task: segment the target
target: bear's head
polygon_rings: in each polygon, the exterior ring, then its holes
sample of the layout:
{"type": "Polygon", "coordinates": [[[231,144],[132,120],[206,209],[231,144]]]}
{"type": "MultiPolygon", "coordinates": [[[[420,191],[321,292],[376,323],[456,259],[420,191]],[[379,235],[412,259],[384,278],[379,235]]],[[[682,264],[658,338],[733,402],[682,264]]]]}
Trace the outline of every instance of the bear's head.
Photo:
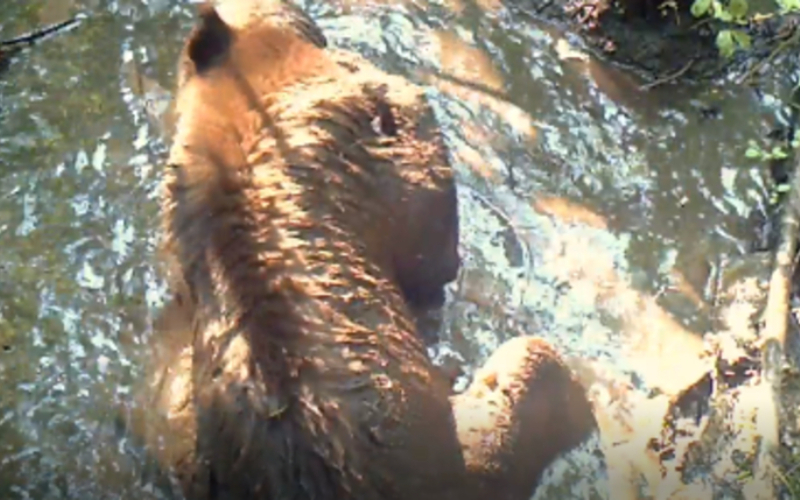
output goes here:
{"type": "MultiPolygon", "coordinates": [[[[303,12],[279,0],[243,1],[201,6],[200,21],[185,45],[180,62],[176,108],[177,126],[170,162],[175,168],[168,187],[172,189],[171,200],[183,199],[184,217],[193,220],[204,211],[221,210],[225,193],[250,180],[272,182],[275,189],[291,193],[282,177],[305,193],[296,196],[311,220],[320,216],[331,217],[331,207],[348,227],[344,228],[401,289],[409,305],[423,309],[442,305],[444,284],[455,279],[459,267],[457,198],[453,175],[438,127],[423,92],[403,78],[385,74],[362,59],[340,51],[325,50],[326,40],[315,24],[303,12]]],[[[193,235],[190,252],[199,252],[204,235],[193,235]]],[[[180,230],[174,224],[166,232],[175,236],[180,230]]],[[[173,211],[171,223],[182,214],[173,211]]]]}

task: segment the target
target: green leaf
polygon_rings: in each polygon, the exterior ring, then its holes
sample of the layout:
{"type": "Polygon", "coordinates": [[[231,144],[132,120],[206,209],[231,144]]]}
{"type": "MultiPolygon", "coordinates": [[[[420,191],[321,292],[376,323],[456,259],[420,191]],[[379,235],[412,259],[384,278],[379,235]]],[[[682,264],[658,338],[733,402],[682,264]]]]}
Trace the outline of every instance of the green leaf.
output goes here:
{"type": "Polygon", "coordinates": [[[785,193],[789,191],[791,187],[789,183],[781,183],[783,184],[779,184],[775,187],[775,191],[778,193],[785,193]]]}
{"type": "Polygon", "coordinates": [[[695,17],[700,17],[708,13],[710,9],[712,4],[712,0],[695,0],[691,7],[691,14],[695,17]]]}
{"type": "Polygon", "coordinates": [[[743,49],[747,49],[751,47],[751,38],[749,34],[740,30],[736,30],[732,32],[733,38],[738,46],[743,49]]]}
{"type": "Polygon", "coordinates": [[[731,22],[733,18],[724,5],[718,0],[712,0],[713,10],[713,14],[714,18],[721,20],[725,22],[731,22]]]}
{"type": "Polygon", "coordinates": [[[747,0],[730,0],[727,11],[735,18],[738,19],[744,18],[747,14],[748,9],[748,5],[747,0]]]}
{"type": "Polygon", "coordinates": [[[774,146],[771,152],[771,157],[775,159],[786,159],[788,156],[786,152],[779,146],[774,146]]]}
{"type": "Polygon", "coordinates": [[[760,158],[762,157],[762,153],[760,149],[753,147],[748,147],[745,152],[745,157],[751,159],[755,159],[760,158]]]}
{"type": "Polygon", "coordinates": [[[732,56],[735,51],[736,47],[732,37],[731,30],[721,30],[717,35],[716,40],[716,44],[722,56],[728,58],[732,56]]]}
{"type": "Polygon", "coordinates": [[[800,0],[776,0],[781,8],[783,14],[784,13],[796,11],[800,11],[800,0]]]}

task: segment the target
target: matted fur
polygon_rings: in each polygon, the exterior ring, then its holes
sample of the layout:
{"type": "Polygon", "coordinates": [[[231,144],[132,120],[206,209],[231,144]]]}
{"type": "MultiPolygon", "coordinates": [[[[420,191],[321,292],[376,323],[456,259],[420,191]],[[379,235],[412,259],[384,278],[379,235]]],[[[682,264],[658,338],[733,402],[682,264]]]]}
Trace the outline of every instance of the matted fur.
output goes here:
{"type": "MultiPolygon", "coordinates": [[[[389,77],[361,60],[326,53],[281,24],[251,25],[235,34],[223,58],[194,73],[183,68],[177,105],[179,117],[164,202],[166,247],[179,264],[177,275],[188,285],[198,330],[193,346],[193,382],[197,410],[198,462],[210,464],[192,483],[201,497],[224,493],[243,498],[401,498],[406,485],[365,471],[378,470],[412,473],[437,498],[464,473],[447,396],[450,388],[430,365],[398,284],[407,278],[402,260],[423,253],[408,244],[441,237],[436,253],[451,252],[457,269],[455,190],[445,151],[421,91],[398,77],[389,77]],[[430,453],[430,442],[450,445],[430,453]],[[420,436],[408,440],[409,428],[420,436]]],[[[213,37],[203,32],[211,21],[189,38],[188,53],[199,43],[214,45],[213,37]]]]}
{"type": "MultiPolygon", "coordinates": [[[[534,489],[539,473],[559,452],[578,443],[595,424],[581,387],[545,342],[520,338],[522,350],[502,367],[494,362],[495,384],[477,379],[473,395],[450,399],[448,380],[430,364],[408,304],[435,302],[443,284],[452,279],[458,267],[455,187],[441,138],[421,90],[401,78],[385,74],[356,56],[324,49],[324,38],[303,14],[240,16],[241,26],[229,26],[207,5],[200,14],[203,20],[187,41],[181,64],[177,102],[178,122],[164,189],[164,247],[170,261],[176,298],[155,342],[166,345],[152,376],[156,417],[172,440],[156,454],[177,469],[189,499],[398,500],[476,500],[489,492],[500,498],[523,500],[520,492],[534,489]]],[[[282,3],[263,1],[280,12],[282,3]]]]}

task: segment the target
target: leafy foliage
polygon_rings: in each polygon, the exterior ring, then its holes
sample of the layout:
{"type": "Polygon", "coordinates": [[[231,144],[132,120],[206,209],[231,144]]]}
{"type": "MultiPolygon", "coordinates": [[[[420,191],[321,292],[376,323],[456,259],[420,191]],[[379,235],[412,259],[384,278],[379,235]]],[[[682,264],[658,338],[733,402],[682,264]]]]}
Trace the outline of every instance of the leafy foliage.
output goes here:
{"type": "Polygon", "coordinates": [[[776,0],[780,8],[779,11],[780,14],[784,14],[794,12],[800,12],[800,0],[776,0]]]}
{"type": "MultiPolygon", "coordinates": [[[[751,48],[751,36],[743,29],[755,18],[764,16],[758,14],[750,15],[748,0],[729,0],[725,5],[719,0],[694,0],[691,9],[691,14],[695,17],[709,16],[732,26],[723,28],[717,33],[716,44],[721,54],[727,58],[732,56],[737,50],[751,48]]],[[[800,0],[776,0],[779,15],[795,12],[800,12],[800,0]]]]}
{"type": "MultiPolygon", "coordinates": [[[[695,0],[691,7],[691,12],[694,17],[700,17],[708,15],[715,19],[728,23],[738,25],[747,25],[749,6],[746,0],[731,0],[725,5],[718,0],[695,0]]],[[[716,39],[716,45],[724,57],[730,57],[739,49],[748,49],[751,45],[751,38],[743,29],[723,29],[718,32],[716,39]]],[[[800,0],[787,0],[791,1],[800,1],[800,0]]]]}
{"type": "MultiPolygon", "coordinates": [[[[745,151],[745,156],[750,159],[766,162],[785,160],[789,158],[790,151],[800,151],[800,131],[797,131],[789,145],[789,151],[781,145],[776,145],[769,149],[765,149],[754,140],[749,140],[747,149],[745,151]]],[[[787,183],[776,184],[771,190],[770,195],[770,204],[776,204],[779,202],[781,196],[789,192],[792,187],[787,183]]]]}

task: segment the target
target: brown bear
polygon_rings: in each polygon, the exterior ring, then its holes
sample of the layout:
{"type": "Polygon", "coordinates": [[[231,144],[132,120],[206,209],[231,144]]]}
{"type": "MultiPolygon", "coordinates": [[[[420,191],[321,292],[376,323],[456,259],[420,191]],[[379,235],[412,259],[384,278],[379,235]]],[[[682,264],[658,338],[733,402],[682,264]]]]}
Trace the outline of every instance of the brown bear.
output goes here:
{"type": "Polygon", "coordinates": [[[448,379],[431,364],[414,324],[413,308],[441,301],[441,288],[458,270],[458,227],[454,180],[432,113],[420,89],[401,78],[384,73],[354,55],[326,49],[320,30],[300,11],[275,0],[202,6],[199,23],[183,50],[177,95],[178,122],[164,188],[164,235],[176,298],[165,310],[153,344],[158,348],[148,389],[149,417],[136,425],[158,458],[176,470],[188,499],[403,500],[475,500],[489,498],[528,500],[543,469],[561,452],[579,443],[596,426],[583,390],[552,349],[540,340],[526,337],[510,340],[489,360],[467,392],[451,398],[448,379]]]}

